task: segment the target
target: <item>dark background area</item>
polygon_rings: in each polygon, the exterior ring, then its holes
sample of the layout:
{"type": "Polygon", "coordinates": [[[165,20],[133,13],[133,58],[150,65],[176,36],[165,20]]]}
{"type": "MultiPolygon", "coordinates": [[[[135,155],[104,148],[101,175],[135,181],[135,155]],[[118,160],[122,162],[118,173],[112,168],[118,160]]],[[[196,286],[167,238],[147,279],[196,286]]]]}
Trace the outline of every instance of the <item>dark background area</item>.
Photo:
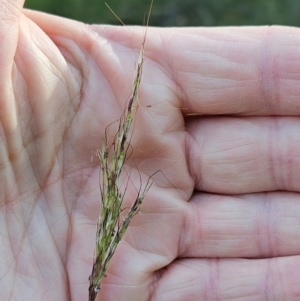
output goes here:
{"type": "MultiPolygon", "coordinates": [[[[154,4],[150,24],[152,26],[215,26],[238,25],[269,25],[274,24],[283,25],[300,26],[300,0],[154,0],[154,4]]],[[[24,7],[31,8],[82,21],[88,23],[100,23],[119,24],[118,20],[111,13],[104,3],[106,1],[119,17],[128,25],[133,24],[143,25],[144,16],[148,11],[151,0],[27,0],[24,7]]]]}

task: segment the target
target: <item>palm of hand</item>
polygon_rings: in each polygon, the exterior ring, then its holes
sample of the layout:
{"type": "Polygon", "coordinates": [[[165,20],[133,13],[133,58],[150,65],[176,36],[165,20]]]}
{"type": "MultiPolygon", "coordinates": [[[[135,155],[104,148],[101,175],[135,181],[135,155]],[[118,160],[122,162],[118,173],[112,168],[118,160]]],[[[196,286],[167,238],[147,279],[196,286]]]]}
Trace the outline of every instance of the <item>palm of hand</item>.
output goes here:
{"type": "MultiPolygon", "coordinates": [[[[25,17],[21,17],[18,41],[11,45],[11,49],[16,49],[12,78],[12,93],[5,101],[7,105],[6,118],[2,121],[8,149],[6,156],[7,163],[1,172],[6,181],[3,209],[7,217],[6,242],[1,248],[6,261],[4,270],[11,286],[3,294],[2,299],[69,300],[83,300],[87,298],[87,278],[90,273],[96,222],[99,208],[98,164],[95,159],[91,162],[92,151],[99,147],[106,126],[121,115],[132,80],[128,74],[133,74],[133,64],[137,52],[124,53],[124,62],[131,56],[131,60],[124,67],[123,62],[110,48],[115,45],[81,24],[76,24],[60,19],[54,28],[49,25],[46,18],[37,19],[50,38],[34,23],[25,17]],[[68,29],[68,35],[62,34],[65,25],[68,29]],[[8,107],[13,103],[15,107],[8,107]]],[[[147,141],[140,147],[135,159],[150,174],[155,166],[149,168],[149,158],[159,155],[163,150],[169,152],[172,148],[167,146],[168,137],[161,138],[148,131],[147,141]],[[149,143],[154,143],[153,147],[149,147],[149,143]]],[[[138,259],[143,262],[144,251],[140,250],[131,255],[133,246],[123,246],[125,254],[115,263],[125,268],[120,274],[127,272],[131,268],[117,262],[133,257],[135,265],[138,259]]],[[[137,285],[144,280],[135,273],[128,280],[137,285]]],[[[164,223],[171,218],[162,216],[162,222],[157,214],[155,223],[164,223]]],[[[165,128],[175,121],[166,119],[159,126],[165,128]]],[[[172,246],[165,246],[167,254],[159,254],[173,256],[172,246]]],[[[146,222],[138,218],[135,223],[143,224],[154,223],[151,220],[146,222]]],[[[174,160],[182,150],[174,151],[170,160],[174,160]]],[[[183,129],[183,120],[177,127],[183,129]]],[[[116,281],[112,275],[107,281],[116,281]]],[[[152,194],[158,194],[158,186],[152,194]]],[[[158,204],[160,198],[154,196],[158,204]]],[[[150,207],[148,211],[158,210],[150,207]]],[[[167,195],[172,195],[172,188],[167,195]]],[[[173,166],[172,162],[166,166],[173,166]]],[[[138,239],[143,243],[144,239],[138,239]]],[[[109,288],[107,294],[111,294],[109,288]]]]}
{"type": "MultiPolygon", "coordinates": [[[[273,178],[253,178],[257,169],[253,168],[251,176],[246,175],[253,165],[244,161],[253,157],[256,134],[264,124],[272,124],[272,119],[193,118],[184,120],[183,110],[218,114],[217,109],[188,98],[198,93],[197,75],[193,74],[193,51],[184,51],[183,42],[195,43],[191,48],[202,44],[187,35],[181,45],[180,36],[171,40],[173,32],[167,30],[160,35],[182,48],[181,53],[174,51],[172,63],[164,65],[167,55],[163,58],[162,47],[157,40],[158,31],[150,30],[147,47],[148,51],[140,97],[141,102],[131,143],[134,150],[133,158],[143,176],[149,175],[161,168],[165,176],[157,177],[145,201],[141,215],[136,216],[111,265],[99,296],[101,300],[145,300],[212,300],[217,299],[262,300],[262,281],[267,287],[275,285],[282,273],[293,272],[293,277],[300,277],[293,268],[298,256],[279,259],[271,266],[268,260],[253,261],[238,259],[216,260],[215,257],[259,257],[297,255],[300,251],[298,244],[289,242],[299,239],[294,222],[286,221],[272,229],[268,215],[272,209],[275,217],[281,212],[295,219],[300,209],[296,205],[297,195],[285,193],[268,194],[262,206],[261,194],[233,197],[227,195],[283,189],[273,178]],[[175,59],[180,57],[181,64],[186,59],[186,68],[179,68],[175,59]],[[193,190],[211,192],[219,195],[198,193],[193,190]],[[184,85],[190,86],[190,93],[185,89],[184,85]],[[227,290],[236,286],[235,292],[227,290]],[[245,284],[252,287],[245,291],[245,284]],[[245,280],[248,274],[254,278],[245,280]]],[[[143,31],[100,27],[89,27],[72,21],[26,12],[29,18],[22,16],[14,30],[18,31],[18,40],[8,39],[1,53],[2,78],[12,78],[1,85],[1,138],[5,147],[1,146],[1,176],[4,180],[1,189],[1,258],[5,258],[0,271],[3,288],[0,293],[1,300],[86,300],[89,274],[92,260],[94,235],[99,205],[98,165],[96,160],[90,161],[92,151],[98,148],[107,124],[118,119],[125,105],[132,79],[128,75],[133,73],[133,64],[138,54],[143,31]],[[10,64],[6,53],[14,53],[14,65],[10,64]]],[[[292,297],[297,295],[297,288],[288,282],[284,282],[276,300],[285,293],[292,297]]],[[[218,109],[224,114],[239,112],[234,101],[218,109]]],[[[297,190],[297,184],[285,183],[285,190],[297,190]]],[[[295,121],[287,118],[283,121],[292,128],[295,121]]],[[[209,95],[209,88],[206,97],[225,98],[230,96],[209,95]]],[[[258,115],[267,113],[262,108],[258,115]]]]}

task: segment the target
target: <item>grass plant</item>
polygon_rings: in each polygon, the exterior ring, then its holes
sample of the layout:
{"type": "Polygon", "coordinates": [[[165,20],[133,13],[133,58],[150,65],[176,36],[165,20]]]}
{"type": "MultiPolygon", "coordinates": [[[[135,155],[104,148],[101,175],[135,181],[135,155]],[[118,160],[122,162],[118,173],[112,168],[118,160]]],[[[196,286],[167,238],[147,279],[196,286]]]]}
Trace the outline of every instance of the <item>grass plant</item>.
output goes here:
{"type": "Polygon", "coordinates": [[[140,188],[135,199],[123,218],[120,213],[124,213],[124,209],[122,205],[126,191],[120,190],[120,177],[125,163],[128,158],[130,131],[136,111],[138,107],[138,93],[142,76],[144,57],[144,53],[147,31],[153,0],[152,0],[146,25],[146,29],[142,43],[133,81],[131,95],[124,112],[120,118],[118,128],[111,145],[109,145],[106,133],[102,140],[102,148],[96,151],[100,164],[100,186],[101,198],[100,213],[97,225],[94,260],[91,274],[89,278],[89,301],[94,301],[101,287],[101,282],[105,276],[109,264],[119,243],[124,235],[132,219],[140,210],[142,202],[151,186],[150,178],[144,188],[140,188]]]}

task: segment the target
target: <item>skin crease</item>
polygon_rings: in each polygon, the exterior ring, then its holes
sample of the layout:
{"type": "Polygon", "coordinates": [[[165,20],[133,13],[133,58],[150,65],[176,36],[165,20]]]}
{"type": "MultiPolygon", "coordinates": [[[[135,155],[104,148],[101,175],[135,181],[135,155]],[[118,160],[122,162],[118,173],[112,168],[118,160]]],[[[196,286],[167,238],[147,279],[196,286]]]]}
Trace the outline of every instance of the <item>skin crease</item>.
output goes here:
{"type": "MultiPolygon", "coordinates": [[[[149,28],[146,39],[144,70],[139,97],[140,105],[131,142],[133,154],[127,168],[132,178],[125,203],[129,204],[139,185],[137,167],[144,180],[159,169],[164,173],[155,175],[153,185],[144,201],[141,213],[134,218],[111,263],[97,300],[177,301],[186,300],[229,301],[300,300],[300,130],[300,51],[300,30],[296,28],[274,27],[207,28],[149,28]]],[[[139,27],[124,28],[101,25],[89,25],[37,12],[22,10],[23,2],[18,0],[1,0],[0,7],[0,280],[0,300],[59,300],[78,301],[87,300],[88,278],[91,271],[96,221],[99,209],[99,165],[93,153],[99,147],[107,125],[120,118],[130,91],[134,69],[145,30],[139,27]]],[[[113,133],[114,124],[108,129],[113,133]]]]}

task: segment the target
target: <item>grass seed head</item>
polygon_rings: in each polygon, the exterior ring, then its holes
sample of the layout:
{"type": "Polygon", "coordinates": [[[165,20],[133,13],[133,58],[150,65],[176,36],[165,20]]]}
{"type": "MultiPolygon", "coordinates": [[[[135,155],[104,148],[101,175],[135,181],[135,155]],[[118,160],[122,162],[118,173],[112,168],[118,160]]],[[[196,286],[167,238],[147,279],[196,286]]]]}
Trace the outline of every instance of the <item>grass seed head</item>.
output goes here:
{"type": "Polygon", "coordinates": [[[115,252],[117,246],[124,235],[132,219],[140,210],[142,202],[151,186],[150,178],[143,190],[139,190],[135,199],[124,218],[121,219],[122,205],[125,193],[120,190],[120,178],[123,166],[126,160],[129,146],[129,134],[138,105],[138,93],[142,76],[144,57],[144,50],[148,24],[152,6],[152,0],[149,12],[146,27],[146,31],[144,36],[132,86],[132,93],[125,110],[120,119],[118,129],[111,147],[108,144],[107,136],[103,137],[102,148],[96,152],[100,165],[100,180],[101,202],[99,218],[97,225],[96,236],[95,251],[92,272],[89,278],[90,283],[89,288],[89,301],[95,301],[97,294],[101,287],[101,281],[105,276],[108,265],[115,252]]]}

